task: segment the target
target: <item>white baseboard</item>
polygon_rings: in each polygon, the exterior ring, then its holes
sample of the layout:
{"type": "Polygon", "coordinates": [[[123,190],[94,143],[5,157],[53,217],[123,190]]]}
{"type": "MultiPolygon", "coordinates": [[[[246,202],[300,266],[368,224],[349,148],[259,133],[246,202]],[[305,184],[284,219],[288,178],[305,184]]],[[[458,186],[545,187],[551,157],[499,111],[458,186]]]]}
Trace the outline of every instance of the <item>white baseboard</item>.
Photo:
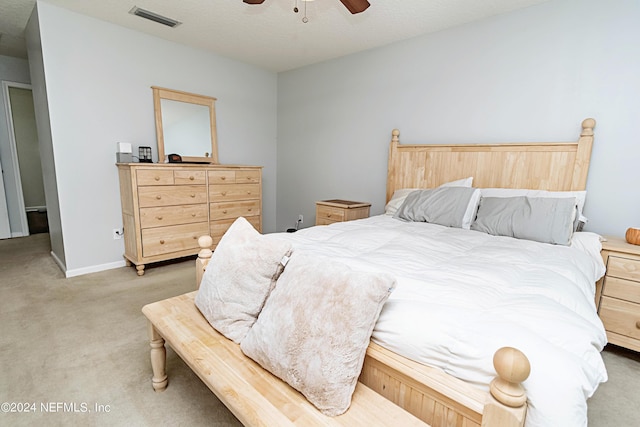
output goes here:
{"type": "Polygon", "coordinates": [[[113,269],[122,267],[126,266],[126,262],[124,260],[120,261],[98,265],[81,268],[78,269],[66,270],[65,273],[66,278],[68,278],[82,275],[92,273],[113,269]]]}

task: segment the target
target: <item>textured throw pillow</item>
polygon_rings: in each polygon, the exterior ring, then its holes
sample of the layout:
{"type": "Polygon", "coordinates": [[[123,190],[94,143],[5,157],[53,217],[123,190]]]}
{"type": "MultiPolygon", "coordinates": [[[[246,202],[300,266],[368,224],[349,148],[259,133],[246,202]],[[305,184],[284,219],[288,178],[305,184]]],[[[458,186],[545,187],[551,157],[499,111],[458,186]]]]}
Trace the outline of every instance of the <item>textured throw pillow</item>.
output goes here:
{"type": "Polygon", "coordinates": [[[326,259],[318,259],[298,252],[293,254],[257,320],[241,344],[242,351],[266,369],[299,391],[325,415],[334,416],[344,413],[348,409],[362,367],[372,331],[383,305],[395,286],[395,280],[389,275],[355,271],[344,264],[326,259]]]}
{"type": "Polygon", "coordinates": [[[212,255],[195,298],[195,304],[204,316],[213,327],[228,338],[239,343],[244,337],[254,323],[283,268],[283,263],[292,250],[290,242],[268,235],[261,235],[245,218],[240,217],[231,226],[223,236],[212,255]]]}
{"type": "Polygon", "coordinates": [[[432,223],[450,227],[469,229],[475,213],[480,193],[478,189],[463,187],[440,187],[430,190],[417,190],[409,194],[393,217],[409,221],[432,223]]]}
{"type": "Polygon", "coordinates": [[[471,225],[471,229],[494,235],[513,237],[547,243],[563,245],[569,245],[573,232],[573,224],[576,213],[575,207],[576,203],[575,199],[564,198],[520,197],[482,197],[479,206],[475,222],[471,225]]]}

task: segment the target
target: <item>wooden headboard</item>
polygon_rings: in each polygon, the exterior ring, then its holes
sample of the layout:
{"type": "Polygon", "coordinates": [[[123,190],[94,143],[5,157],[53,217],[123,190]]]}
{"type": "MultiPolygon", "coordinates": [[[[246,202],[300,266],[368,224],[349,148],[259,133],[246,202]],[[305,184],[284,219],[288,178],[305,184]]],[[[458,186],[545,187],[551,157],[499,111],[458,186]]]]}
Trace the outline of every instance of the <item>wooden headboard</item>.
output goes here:
{"type": "Polygon", "coordinates": [[[484,188],[516,188],[539,189],[554,191],[585,190],[594,136],[595,120],[590,118],[582,121],[582,131],[577,142],[515,143],[481,144],[458,144],[452,145],[438,144],[403,145],[399,143],[399,130],[393,129],[389,153],[386,201],[389,201],[396,189],[409,188],[434,188],[444,183],[473,176],[473,187],[484,188]]]}

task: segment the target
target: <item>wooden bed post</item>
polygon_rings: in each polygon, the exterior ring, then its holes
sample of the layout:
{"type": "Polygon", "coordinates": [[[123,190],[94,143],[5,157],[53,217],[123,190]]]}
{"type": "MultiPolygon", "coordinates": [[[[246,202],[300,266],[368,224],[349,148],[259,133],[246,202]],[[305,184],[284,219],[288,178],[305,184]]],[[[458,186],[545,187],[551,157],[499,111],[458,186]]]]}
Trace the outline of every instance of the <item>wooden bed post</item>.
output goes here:
{"type": "Polygon", "coordinates": [[[199,289],[200,284],[205,270],[212,256],[212,252],[211,248],[213,244],[213,240],[209,235],[205,235],[198,238],[198,243],[201,249],[198,254],[198,258],[196,260],[196,289],[199,289]]]}
{"type": "Polygon", "coordinates": [[[520,351],[511,347],[504,347],[496,351],[493,360],[494,367],[498,375],[490,384],[490,393],[493,398],[485,406],[483,411],[482,426],[522,426],[525,421],[527,396],[521,383],[527,379],[530,373],[530,363],[525,355],[520,351]]]}
{"type": "Polygon", "coordinates": [[[392,129],[392,138],[389,150],[388,165],[387,189],[386,192],[386,204],[391,199],[395,190],[395,178],[396,166],[395,162],[396,160],[395,155],[399,142],[399,133],[400,133],[398,129],[392,129]]]}
{"type": "Polygon", "coordinates": [[[578,148],[576,154],[574,172],[571,185],[571,190],[583,190],[586,188],[586,184],[591,154],[594,138],[594,129],[596,122],[594,118],[588,118],[582,121],[582,129],[578,143],[578,148]]]}

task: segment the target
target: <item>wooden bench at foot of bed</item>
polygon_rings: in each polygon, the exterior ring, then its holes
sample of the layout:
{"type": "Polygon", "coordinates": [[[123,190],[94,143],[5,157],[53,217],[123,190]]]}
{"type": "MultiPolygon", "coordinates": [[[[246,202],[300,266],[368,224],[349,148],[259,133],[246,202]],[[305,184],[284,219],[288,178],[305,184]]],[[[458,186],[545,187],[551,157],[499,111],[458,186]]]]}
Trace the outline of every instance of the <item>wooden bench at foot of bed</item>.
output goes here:
{"type": "MultiPolygon", "coordinates": [[[[152,383],[154,389],[159,392],[167,387],[168,379],[165,370],[166,342],[245,426],[370,426],[429,426],[426,422],[415,416],[395,403],[404,400],[415,412],[417,405],[436,416],[428,415],[435,425],[480,426],[521,426],[524,420],[525,408],[510,408],[498,402],[487,393],[462,387],[454,390],[454,394],[437,392],[432,399],[416,401],[416,393],[398,387],[397,378],[409,377],[404,382],[419,384],[421,378],[415,378],[415,366],[391,360],[399,356],[372,343],[367,352],[366,369],[356,387],[349,410],[344,415],[329,417],[322,414],[301,394],[244,355],[239,346],[213,329],[194,304],[196,291],[144,306],[142,310],[148,320],[153,374],[152,383]],[[458,409],[457,414],[440,408],[453,403],[458,409]],[[463,420],[459,416],[461,405],[470,406],[463,420]]],[[[443,373],[435,382],[442,381],[441,388],[450,388],[451,380],[443,373]]]]}
{"type": "Polygon", "coordinates": [[[165,340],[234,415],[246,426],[318,426],[371,427],[375,425],[394,426],[419,426],[424,427],[428,425],[361,383],[357,384],[349,410],[345,414],[335,417],[324,416],[304,396],[245,356],[238,345],[215,331],[200,313],[194,303],[195,292],[193,292],[144,306],[142,311],[148,319],[151,344],[151,357],[153,373],[152,387],[157,391],[164,390],[168,382],[165,370],[165,340]]]}

